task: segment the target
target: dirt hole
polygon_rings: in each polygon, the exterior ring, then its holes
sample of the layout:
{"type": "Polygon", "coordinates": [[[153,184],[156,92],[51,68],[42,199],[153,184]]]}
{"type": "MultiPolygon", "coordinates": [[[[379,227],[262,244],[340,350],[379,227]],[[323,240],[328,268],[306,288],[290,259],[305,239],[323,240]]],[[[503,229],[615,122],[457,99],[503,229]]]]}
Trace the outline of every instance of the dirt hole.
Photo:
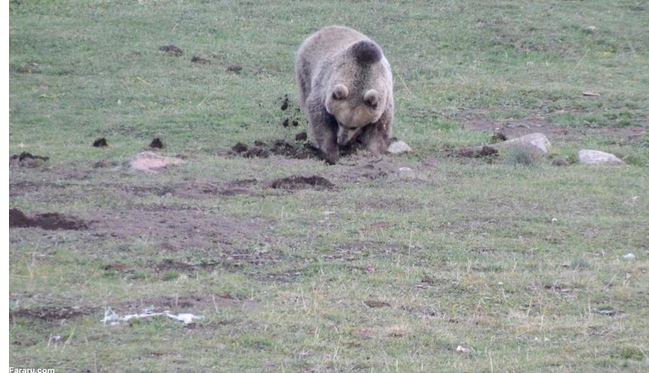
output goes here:
{"type": "Polygon", "coordinates": [[[149,145],[150,148],[159,149],[165,148],[164,147],[164,145],[161,139],[156,137],[156,138],[153,139],[149,145]]]}

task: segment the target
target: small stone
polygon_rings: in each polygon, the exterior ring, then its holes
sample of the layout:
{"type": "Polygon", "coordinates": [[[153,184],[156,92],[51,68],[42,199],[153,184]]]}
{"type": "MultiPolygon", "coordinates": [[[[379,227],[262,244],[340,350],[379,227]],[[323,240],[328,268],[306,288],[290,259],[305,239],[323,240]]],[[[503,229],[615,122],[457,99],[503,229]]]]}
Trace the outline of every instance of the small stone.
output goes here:
{"type": "Polygon", "coordinates": [[[406,143],[403,141],[399,140],[391,143],[388,148],[387,151],[392,154],[398,154],[410,152],[412,151],[412,148],[406,143]]]}
{"type": "Polygon", "coordinates": [[[589,165],[625,165],[624,161],[612,154],[596,150],[581,149],[578,154],[579,163],[589,165]]]}

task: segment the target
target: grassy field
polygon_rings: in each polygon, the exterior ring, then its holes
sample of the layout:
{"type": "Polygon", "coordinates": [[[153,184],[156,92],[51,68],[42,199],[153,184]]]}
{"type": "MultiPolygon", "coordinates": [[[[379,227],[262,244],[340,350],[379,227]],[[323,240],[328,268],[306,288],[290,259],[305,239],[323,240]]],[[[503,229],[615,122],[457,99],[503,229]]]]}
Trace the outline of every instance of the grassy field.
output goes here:
{"type": "Polygon", "coordinates": [[[58,1],[14,1],[10,1],[10,154],[28,152],[50,158],[32,168],[18,163],[10,167],[10,206],[27,214],[58,213],[83,222],[81,229],[10,228],[10,366],[97,372],[125,371],[420,372],[443,371],[646,371],[649,367],[649,4],[641,0],[364,2],[58,1]],[[293,56],[302,40],[319,27],[343,23],[365,33],[381,44],[395,72],[396,136],[413,146],[412,154],[377,158],[357,153],[330,167],[320,160],[286,157],[246,158],[227,153],[236,143],[285,141],[299,148],[295,135],[305,130],[306,120],[296,109],[297,90],[293,77],[293,56]],[[497,127],[510,136],[543,131],[554,145],[550,157],[528,161],[513,153],[483,160],[447,157],[451,150],[488,142],[497,127]],[[151,175],[130,169],[127,161],[145,149],[155,136],[166,144],[159,154],[181,157],[186,162],[151,175]],[[122,316],[152,308],[205,316],[189,326],[164,318],[136,320],[115,326],[101,323],[108,307],[122,316]],[[577,149],[592,148],[614,153],[628,164],[621,167],[588,167],[575,163],[577,149]],[[324,177],[334,186],[276,189],[271,181],[294,175],[324,177]],[[158,50],[168,44],[184,50],[180,57],[158,50]],[[109,147],[92,147],[94,139],[106,137],[109,147]],[[564,159],[569,166],[552,166],[555,159],[564,159]]]}

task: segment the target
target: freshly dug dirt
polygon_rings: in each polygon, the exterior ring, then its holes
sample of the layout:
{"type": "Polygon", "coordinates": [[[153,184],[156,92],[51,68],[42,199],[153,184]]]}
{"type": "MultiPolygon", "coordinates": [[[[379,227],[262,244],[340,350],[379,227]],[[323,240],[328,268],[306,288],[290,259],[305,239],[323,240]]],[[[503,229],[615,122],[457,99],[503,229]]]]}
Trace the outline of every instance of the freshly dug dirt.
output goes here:
{"type": "Polygon", "coordinates": [[[183,50],[174,45],[167,45],[165,46],[160,46],[159,50],[168,54],[169,55],[178,57],[183,55],[183,50]]]}
{"type": "Polygon", "coordinates": [[[21,210],[15,208],[9,209],[9,227],[22,227],[26,228],[35,227],[50,230],[76,230],[87,229],[86,223],[81,220],[69,217],[56,213],[47,213],[34,215],[32,218],[26,216],[21,210]]]}
{"type": "Polygon", "coordinates": [[[10,318],[28,318],[41,320],[50,322],[70,319],[90,314],[95,310],[88,307],[66,306],[61,307],[53,306],[42,306],[44,307],[26,308],[22,308],[14,311],[10,311],[10,318]]]}
{"type": "Polygon", "coordinates": [[[261,141],[257,140],[252,147],[242,143],[238,143],[231,148],[230,154],[241,156],[247,158],[267,158],[271,155],[276,155],[296,159],[318,158],[318,151],[309,144],[292,144],[282,140],[277,140],[270,146],[261,141]]]}
{"type": "Polygon", "coordinates": [[[470,147],[452,151],[449,154],[449,156],[454,157],[477,158],[490,157],[498,157],[498,150],[492,147],[488,146],[483,146],[480,148],[474,148],[470,147]]]}
{"type": "Polygon", "coordinates": [[[322,177],[318,176],[312,176],[308,177],[302,176],[289,176],[289,177],[277,179],[273,181],[270,185],[271,188],[276,189],[299,190],[297,189],[311,189],[320,190],[331,189],[335,187],[333,183],[326,179],[322,177]]]}
{"type": "Polygon", "coordinates": [[[234,64],[236,65],[231,65],[227,67],[226,71],[231,72],[238,74],[242,71],[242,66],[240,65],[238,65],[234,64]]]}
{"type": "Polygon", "coordinates": [[[209,64],[210,62],[209,60],[199,56],[193,56],[191,60],[192,63],[205,64],[209,64]]]}
{"type": "Polygon", "coordinates": [[[49,157],[36,155],[27,152],[23,152],[18,155],[14,155],[10,156],[10,166],[27,167],[37,167],[42,165],[49,160],[49,157]]]}
{"type": "Polygon", "coordinates": [[[102,137],[95,140],[92,145],[94,147],[107,147],[108,145],[106,138],[104,138],[102,137]]]}

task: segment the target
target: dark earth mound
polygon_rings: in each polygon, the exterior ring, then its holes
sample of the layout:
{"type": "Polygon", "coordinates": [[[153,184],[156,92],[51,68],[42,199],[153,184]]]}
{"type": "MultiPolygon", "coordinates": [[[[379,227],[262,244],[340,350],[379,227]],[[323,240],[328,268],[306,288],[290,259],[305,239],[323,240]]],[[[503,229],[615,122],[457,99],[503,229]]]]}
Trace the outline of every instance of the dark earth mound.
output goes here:
{"type": "Polygon", "coordinates": [[[66,306],[62,307],[50,306],[42,306],[44,307],[32,308],[24,308],[13,311],[10,311],[10,318],[25,318],[36,319],[50,322],[74,318],[90,314],[95,311],[91,308],[85,307],[72,307],[66,306]]]}
{"type": "Polygon", "coordinates": [[[270,185],[271,188],[276,189],[285,189],[289,190],[306,189],[314,189],[319,190],[332,189],[335,185],[331,182],[323,177],[317,176],[312,176],[308,177],[302,176],[289,176],[289,177],[277,179],[273,181],[270,185]]]}
{"type": "Polygon", "coordinates": [[[307,133],[305,132],[301,132],[295,135],[295,140],[298,141],[306,141],[307,139],[307,133]]]}
{"type": "Polygon", "coordinates": [[[231,72],[238,74],[242,71],[242,66],[240,65],[231,65],[227,67],[226,71],[231,72]]]}
{"type": "Polygon", "coordinates": [[[94,147],[104,147],[108,146],[107,139],[102,137],[95,140],[92,145],[94,147]]]}
{"type": "Polygon", "coordinates": [[[247,158],[267,158],[271,155],[276,155],[296,159],[318,158],[318,151],[309,144],[292,144],[282,140],[277,140],[270,146],[262,141],[257,140],[252,147],[250,147],[243,143],[236,143],[231,149],[230,154],[241,156],[247,158]]]}
{"type": "Polygon", "coordinates": [[[154,138],[149,145],[150,148],[160,149],[164,148],[164,145],[160,138],[154,138]]]}
{"type": "Polygon", "coordinates": [[[52,213],[36,214],[31,218],[26,216],[21,210],[15,208],[9,209],[9,227],[35,227],[50,230],[75,230],[86,229],[87,225],[82,220],[66,217],[57,213],[52,213]]]}
{"type": "Polygon", "coordinates": [[[183,55],[183,50],[174,45],[167,45],[165,46],[160,46],[159,50],[168,54],[174,56],[178,57],[183,55]]]}
{"type": "Polygon", "coordinates": [[[483,146],[480,148],[465,148],[457,150],[451,151],[448,156],[454,157],[477,158],[490,157],[494,157],[498,156],[498,150],[492,147],[488,146],[483,146]]]}
{"type": "Polygon", "coordinates": [[[23,152],[18,155],[14,155],[10,156],[10,166],[32,167],[36,167],[41,165],[45,162],[49,160],[49,157],[36,155],[27,152],[23,152]]]}
{"type": "Polygon", "coordinates": [[[209,64],[210,62],[209,60],[199,56],[193,56],[191,60],[192,63],[205,64],[209,64]]]}

